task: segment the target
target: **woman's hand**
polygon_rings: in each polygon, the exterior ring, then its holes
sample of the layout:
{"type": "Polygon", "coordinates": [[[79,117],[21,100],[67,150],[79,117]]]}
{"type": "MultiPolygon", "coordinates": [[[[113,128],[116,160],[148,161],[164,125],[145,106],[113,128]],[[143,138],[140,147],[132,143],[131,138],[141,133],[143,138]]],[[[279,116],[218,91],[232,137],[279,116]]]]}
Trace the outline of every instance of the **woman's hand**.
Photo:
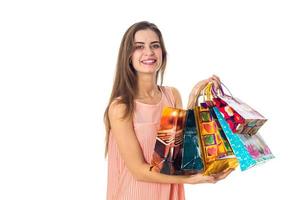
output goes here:
{"type": "Polygon", "coordinates": [[[213,176],[205,176],[201,173],[197,173],[199,174],[192,175],[187,178],[186,177],[185,183],[190,184],[208,183],[216,183],[217,181],[217,179],[213,176]]]}
{"type": "Polygon", "coordinates": [[[206,87],[209,82],[213,82],[213,86],[217,91],[221,86],[221,82],[219,77],[215,75],[213,75],[207,79],[200,81],[194,86],[191,92],[189,97],[188,108],[189,109],[193,108],[201,91],[206,87]]]}
{"type": "Polygon", "coordinates": [[[185,183],[190,184],[208,183],[216,183],[216,182],[226,178],[234,169],[228,169],[224,171],[217,174],[212,175],[208,176],[205,176],[201,173],[197,173],[199,174],[192,175],[187,178],[186,179],[185,183]]]}

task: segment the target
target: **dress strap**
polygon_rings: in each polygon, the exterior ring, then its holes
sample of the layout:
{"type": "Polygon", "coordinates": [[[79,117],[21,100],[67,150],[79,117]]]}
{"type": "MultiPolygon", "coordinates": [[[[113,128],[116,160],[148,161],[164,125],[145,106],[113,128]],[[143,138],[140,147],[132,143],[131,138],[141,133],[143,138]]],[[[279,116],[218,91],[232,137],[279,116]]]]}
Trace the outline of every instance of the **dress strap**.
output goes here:
{"type": "Polygon", "coordinates": [[[172,107],[175,107],[175,103],[174,96],[173,97],[171,88],[167,88],[163,86],[159,86],[160,89],[167,99],[167,100],[172,107]]]}

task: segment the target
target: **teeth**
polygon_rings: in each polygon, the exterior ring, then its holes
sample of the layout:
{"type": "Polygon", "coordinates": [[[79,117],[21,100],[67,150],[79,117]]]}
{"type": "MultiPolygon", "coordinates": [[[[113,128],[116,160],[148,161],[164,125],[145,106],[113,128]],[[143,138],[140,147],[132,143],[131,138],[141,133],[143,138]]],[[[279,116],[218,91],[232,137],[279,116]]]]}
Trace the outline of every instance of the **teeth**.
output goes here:
{"type": "Polygon", "coordinates": [[[142,63],[149,64],[155,63],[156,60],[146,60],[142,61],[142,63]]]}

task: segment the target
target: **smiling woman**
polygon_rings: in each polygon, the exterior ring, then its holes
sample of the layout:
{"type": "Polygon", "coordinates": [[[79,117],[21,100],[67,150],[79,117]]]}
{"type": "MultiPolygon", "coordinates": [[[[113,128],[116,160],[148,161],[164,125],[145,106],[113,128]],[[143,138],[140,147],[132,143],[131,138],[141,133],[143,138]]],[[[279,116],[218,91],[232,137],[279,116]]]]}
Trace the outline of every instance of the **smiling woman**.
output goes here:
{"type": "MultiPolygon", "coordinates": [[[[175,176],[162,174],[149,170],[156,139],[156,135],[159,125],[161,114],[163,107],[168,106],[182,108],[182,103],[180,93],[173,87],[162,86],[163,76],[165,70],[167,58],[167,54],[161,33],[157,26],[148,22],[140,22],[131,26],[124,35],[120,46],[118,58],[116,74],[110,100],[104,115],[106,130],[106,153],[108,156],[108,174],[107,199],[154,200],[168,199],[173,200],[177,199],[180,200],[185,199],[183,183],[188,183],[192,184],[201,183],[213,183],[226,177],[230,172],[226,172],[213,176],[204,176],[201,174],[186,176],[175,176]],[[161,84],[157,85],[158,77],[160,73],[161,84]]],[[[220,82],[218,77],[214,76],[199,82],[192,90],[189,101],[189,105],[192,105],[198,95],[199,91],[205,87],[209,81],[213,81],[217,87],[220,82]]]]}
{"type": "Polygon", "coordinates": [[[162,57],[162,51],[159,39],[157,34],[151,30],[149,29],[145,29],[147,30],[142,30],[138,31],[135,35],[134,42],[134,51],[132,55],[131,59],[133,66],[137,73],[152,73],[152,74],[159,70],[160,65],[161,67],[162,57]]]}

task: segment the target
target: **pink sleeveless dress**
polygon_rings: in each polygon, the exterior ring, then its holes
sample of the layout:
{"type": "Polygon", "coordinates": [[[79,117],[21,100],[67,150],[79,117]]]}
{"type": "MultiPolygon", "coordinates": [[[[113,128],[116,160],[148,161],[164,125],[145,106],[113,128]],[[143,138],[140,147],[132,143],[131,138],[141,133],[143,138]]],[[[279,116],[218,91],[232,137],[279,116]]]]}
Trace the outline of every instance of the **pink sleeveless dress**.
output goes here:
{"type": "MultiPolygon", "coordinates": [[[[133,177],[122,159],[112,133],[110,133],[108,151],[108,169],[107,200],[185,200],[184,188],[183,184],[167,184],[144,182],[138,181],[133,177]]],[[[145,104],[140,102],[135,101],[135,108],[133,120],[134,129],[144,155],[145,160],[147,163],[151,163],[152,156],[154,149],[156,139],[156,135],[160,125],[160,119],[163,107],[168,106],[174,107],[175,101],[171,88],[167,87],[160,87],[162,94],[161,100],[158,104],[154,105],[145,104]]]]}

